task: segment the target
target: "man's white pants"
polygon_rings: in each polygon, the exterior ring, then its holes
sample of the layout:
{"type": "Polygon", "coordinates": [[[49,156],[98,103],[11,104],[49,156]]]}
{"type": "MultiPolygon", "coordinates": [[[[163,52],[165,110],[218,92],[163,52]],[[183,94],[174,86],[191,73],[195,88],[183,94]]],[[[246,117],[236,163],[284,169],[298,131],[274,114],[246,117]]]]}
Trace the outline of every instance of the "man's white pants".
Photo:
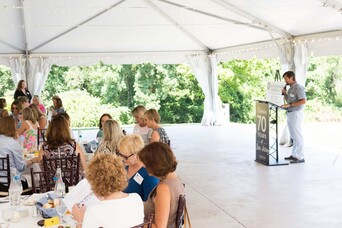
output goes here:
{"type": "Polygon", "coordinates": [[[303,122],[303,110],[299,110],[301,111],[296,111],[288,112],[287,115],[287,124],[289,129],[290,135],[290,136],[293,140],[292,156],[298,159],[304,159],[304,141],[302,128],[303,122]]]}

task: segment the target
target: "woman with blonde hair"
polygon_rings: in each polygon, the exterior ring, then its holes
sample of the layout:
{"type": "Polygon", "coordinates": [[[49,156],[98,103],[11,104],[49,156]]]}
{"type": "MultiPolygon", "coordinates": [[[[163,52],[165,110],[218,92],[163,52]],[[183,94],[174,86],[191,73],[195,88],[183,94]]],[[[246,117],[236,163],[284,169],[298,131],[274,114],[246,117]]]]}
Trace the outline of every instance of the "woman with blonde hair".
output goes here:
{"type": "Polygon", "coordinates": [[[42,145],[39,152],[39,159],[42,164],[42,159],[44,154],[47,158],[64,157],[75,155],[80,155],[80,176],[83,176],[83,170],[85,170],[86,166],[85,158],[82,150],[79,144],[75,140],[71,138],[69,126],[67,121],[64,116],[59,115],[55,115],[52,119],[47,129],[46,136],[46,141],[42,145]]]}
{"type": "Polygon", "coordinates": [[[23,144],[23,148],[27,150],[28,152],[38,149],[36,148],[37,144],[37,133],[38,123],[36,119],[35,119],[32,111],[30,107],[25,107],[19,114],[19,118],[22,118],[22,124],[18,131],[19,138],[22,135],[24,139],[23,144]]]}
{"type": "Polygon", "coordinates": [[[138,158],[138,152],[144,147],[144,143],[140,135],[135,134],[125,136],[119,141],[117,155],[121,157],[126,167],[128,179],[129,179],[127,188],[123,191],[127,193],[132,193],[134,192],[139,194],[143,201],[146,201],[150,193],[155,187],[158,184],[159,180],[155,177],[149,175],[146,169],[138,158]]]}
{"type": "Polygon", "coordinates": [[[162,142],[166,144],[169,144],[169,138],[164,128],[160,127],[159,122],[160,124],[160,116],[158,112],[154,109],[149,109],[149,110],[145,112],[144,116],[146,123],[147,126],[153,130],[149,132],[148,137],[150,143],[155,142],[162,142]]]}
{"type": "Polygon", "coordinates": [[[127,176],[121,159],[111,154],[102,154],[93,158],[89,164],[86,171],[86,178],[89,183],[94,194],[100,201],[85,208],[85,206],[75,204],[72,209],[72,216],[76,222],[76,228],[113,227],[131,227],[143,223],[143,203],[138,194],[134,193],[129,194],[122,192],[127,185],[127,176]]]}
{"type": "Polygon", "coordinates": [[[145,145],[146,145],[149,143],[148,134],[151,129],[148,127],[147,126],[144,117],[144,113],[146,112],[146,108],[142,105],[139,105],[132,110],[132,115],[134,116],[136,123],[136,124],[133,129],[133,134],[137,134],[141,135],[145,145]]]}
{"type": "Polygon", "coordinates": [[[108,153],[115,154],[116,152],[118,143],[120,139],[124,136],[122,132],[121,128],[118,122],[114,120],[110,119],[106,121],[105,121],[103,125],[103,139],[99,146],[98,150],[94,153],[97,155],[97,154],[108,153]]]}
{"type": "Polygon", "coordinates": [[[32,100],[32,104],[35,104],[44,115],[46,113],[46,109],[44,105],[43,105],[39,96],[38,95],[34,95],[32,100]]]}

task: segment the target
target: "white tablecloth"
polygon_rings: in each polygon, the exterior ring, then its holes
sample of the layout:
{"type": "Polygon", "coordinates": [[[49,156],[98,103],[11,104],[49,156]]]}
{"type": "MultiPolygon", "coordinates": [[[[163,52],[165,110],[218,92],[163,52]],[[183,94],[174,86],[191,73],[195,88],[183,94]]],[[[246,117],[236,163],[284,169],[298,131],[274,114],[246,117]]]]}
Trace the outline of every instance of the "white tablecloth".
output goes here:
{"type": "MultiPolygon", "coordinates": [[[[38,221],[43,219],[39,212],[37,217],[32,217],[33,213],[33,206],[28,206],[22,205],[23,208],[27,208],[29,213],[28,217],[20,218],[18,222],[14,223],[10,223],[10,228],[36,228],[41,227],[37,225],[37,223],[38,221]]],[[[10,206],[8,202],[6,203],[0,203],[0,222],[1,226],[0,227],[5,227],[5,222],[2,218],[2,209],[11,207],[10,206]]],[[[74,222],[72,219],[70,214],[68,214],[64,216],[64,218],[67,222],[67,224],[59,224],[61,225],[65,227],[65,226],[69,226],[73,228],[75,228],[76,227],[74,222]]],[[[60,225],[55,225],[57,226],[53,226],[50,228],[56,228],[60,225]]]]}

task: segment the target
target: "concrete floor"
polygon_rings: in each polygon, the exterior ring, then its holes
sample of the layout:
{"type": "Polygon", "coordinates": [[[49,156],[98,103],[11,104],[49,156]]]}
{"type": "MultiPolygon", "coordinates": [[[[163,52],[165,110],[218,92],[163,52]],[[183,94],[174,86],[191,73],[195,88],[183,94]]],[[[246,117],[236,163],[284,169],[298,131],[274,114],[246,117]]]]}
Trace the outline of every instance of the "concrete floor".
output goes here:
{"type": "MultiPolygon", "coordinates": [[[[313,123],[304,125],[306,143],[305,148],[305,157],[306,163],[272,167],[263,165],[255,162],[255,125],[230,124],[218,127],[205,127],[198,125],[176,125],[164,126],[171,139],[171,144],[179,163],[177,171],[186,184],[186,198],[192,224],[194,228],[210,227],[215,228],[227,227],[236,228],[246,227],[251,228],[263,228],[342,227],[342,154],[342,123],[313,123]]],[[[291,154],[291,149],[280,145],[279,152],[281,158],[291,154]]],[[[96,132],[90,130],[86,137],[94,139],[96,132]]],[[[128,127],[124,126],[129,134],[132,130],[128,127]]]]}
{"type": "MultiPolygon", "coordinates": [[[[265,228],[282,227],[286,228],[307,227],[342,227],[342,159],[340,155],[342,151],[342,123],[320,124],[305,124],[305,155],[306,163],[273,167],[265,166],[255,162],[255,125],[230,124],[226,126],[216,127],[205,127],[197,125],[174,125],[165,127],[171,139],[171,145],[177,157],[179,164],[177,171],[186,184],[187,203],[193,227],[213,227],[230,227],[234,228],[249,227],[265,228]]],[[[279,152],[281,158],[291,154],[291,149],[280,145],[279,152]]]]}

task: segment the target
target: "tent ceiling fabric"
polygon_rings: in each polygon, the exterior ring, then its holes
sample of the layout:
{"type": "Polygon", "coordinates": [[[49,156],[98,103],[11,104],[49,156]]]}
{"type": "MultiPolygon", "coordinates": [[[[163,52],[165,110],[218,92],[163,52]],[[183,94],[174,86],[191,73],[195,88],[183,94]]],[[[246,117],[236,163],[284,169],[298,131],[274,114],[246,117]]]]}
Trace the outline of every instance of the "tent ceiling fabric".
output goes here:
{"type": "Polygon", "coordinates": [[[158,63],[180,63],[186,61],[186,54],[193,54],[212,53],[220,55],[220,60],[227,60],[235,57],[239,58],[262,57],[274,57],[278,55],[276,42],[308,42],[309,48],[315,55],[342,54],[342,0],[186,0],[58,0],[0,0],[0,64],[6,64],[9,57],[18,57],[27,54],[32,57],[51,57],[53,62],[60,65],[70,65],[91,64],[101,60],[108,63],[139,63],[147,61],[158,63]]]}

